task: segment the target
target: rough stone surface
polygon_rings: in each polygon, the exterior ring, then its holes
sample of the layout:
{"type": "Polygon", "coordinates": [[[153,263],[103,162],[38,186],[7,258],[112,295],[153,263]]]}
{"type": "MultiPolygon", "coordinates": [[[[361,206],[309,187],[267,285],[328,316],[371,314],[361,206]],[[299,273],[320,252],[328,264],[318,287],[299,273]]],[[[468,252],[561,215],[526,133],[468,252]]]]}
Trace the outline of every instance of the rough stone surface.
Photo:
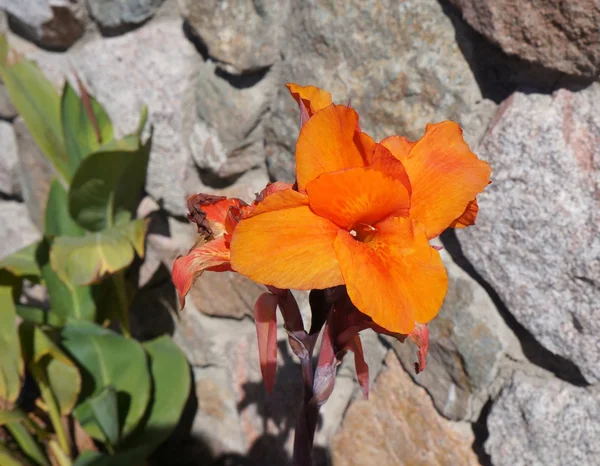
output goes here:
{"type": "Polygon", "coordinates": [[[489,438],[485,444],[485,449],[491,456],[494,466],[557,466],[570,464],[597,465],[600,457],[600,395],[597,391],[576,387],[557,379],[535,378],[517,374],[511,384],[504,389],[494,404],[488,418],[489,438]]]}
{"type": "Polygon", "coordinates": [[[333,464],[337,466],[394,465],[478,465],[477,457],[470,447],[474,437],[467,424],[457,423],[444,419],[438,414],[425,390],[415,385],[404,371],[392,352],[386,359],[387,368],[380,374],[369,400],[359,400],[354,402],[348,410],[341,429],[332,441],[333,464]]]}
{"type": "Polygon", "coordinates": [[[575,93],[562,89],[551,95],[515,93],[500,109],[490,129],[477,149],[477,153],[493,166],[492,183],[479,198],[480,211],[476,228],[467,228],[457,233],[465,255],[498,293],[510,311],[547,349],[570,360],[580,368],[584,377],[590,382],[600,382],[600,306],[600,170],[600,116],[594,103],[600,101],[600,85],[596,84],[575,93]]]}
{"type": "Polygon", "coordinates": [[[287,15],[289,0],[244,0],[229,2],[217,0],[179,0],[180,9],[192,32],[200,40],[208,55],[229,73],[237,74],[255,72],[272,65],[278,59],[283,30],[283,21],[287,15]]]}
{"type": "Polygon", "coordinates": [[[272,176],[293,180],[293,154],[299,126],[299,114],[297,106],[283,85],[288,81],[319,86],[332,92],[334,101],[345,104],[350,100],[361,116],[361,127],[378,139],[394,134],[400,134],[416,140],[422,135],[427,123],[450,119],[460,122],[468,143],[475,144],[491,119],[495,106],[491,101],[484,99],[469,65],[456,43],[456,30],[437,0],[411,0],[400,2],[389,0],[366,2],[360,0],[340,1],[293,2],[291,20],[286,26],[290,33],[283,50],[284,61],[278,96],[273,104],[273,114],[266,129],[268,162],[272,176]]]}
{"type": "MultiPolygon", "coordinates": [[[[0,78],[0,119],[11,119],[15,117],[17,113],[13,105],[3,84],[0,78]]],[[[0,10],[0,35],[7,33],[8,29],[8,22],[6,14],[4,11],[0,10]]]]}
{"type": "Polygon", "coordinates": [[[6,122],[0,121],[0,193],[10,197],[20,196],[21,191],[18,179],[18,154],[15,134],[11,124],[6,122]]]}
{"type": "Polygon", "coordinates": [[[431,396],[438,411],[448,419],[474,421],[478,418],[483,406],[491,395],[498,391],[503,380],[499,376],[499,368],[505,357],[509,356],[513,359],[523,359],[518,340],[504,322],[484,289],[459,267],[454,263],[447,252],[442,250],[441,254],[449,276],[449,287],[442,309],[438,315],[428,326],[430,333],[430,342],[426,370],[415,376],[414,365],[416,358],[414,344],[394,342],[394,348],[404,367],[418,384],[422,385],[431,396]]]}
{"type": "Polygon", "coordinates": [[[45,217],[45,208],[51,183],[54,176],[54,169],[31,135],[22,118],[18,117],[15,121],[13,127],[15,132],[18,150],[18,170],[20,187],[31,218],[34,224],[42,231],[44,227],[45,217]]]}
{"type": "Polygon", "coordinates": [[[40,233],[32,223],[29,217],[27,207],[25,204],[14,201],[0,201],[0,259],[5,257],[34,242],[40,239],[40,233]]]}
{"type": "Polygon", "coordinates": [[[464,18],[471,26],[509,54],[518,56],[527,61],[576,76],[591,77],[597,76],[600,72],[600,3],[596,0],[589,0],[572,2],[561,0],[530,0],[523,2],[516,0],[449,0],[461,9],[464,18]]]}
{"type": "Polygon", "coordinates": [[[28,39],[44,47],[54,49],[67,49],[84,34],[87,16],[82,0],[30,0],[26,1],[0,0],[0,9],[7,12],[12,28],[28,39]]]}
{"type": "Polygon", "coordinates": [[[114,29],[124,26],[140,24],[152,17],[164,0],[87,0],[86,3],[91,16],[99,24],[101,28],[114,29]]]}
{"type": "Polygon", "coordinates": [[[268,110],[269,105],[276,92],[276,85],[278,81],[279,69],[275,68],[266,73],[261,80],[249,87],[241,87],[230,80],[225,79],[217,73],[214,63],[207,61],[202,66],[197,80],[196,97],[198,119],[195,123],[189,144],[195,162],[201,168],[222,177],[243,173],[250,168],[264,163],[265,158],[264,147],[264,132],[262,120],[268,110]]]}

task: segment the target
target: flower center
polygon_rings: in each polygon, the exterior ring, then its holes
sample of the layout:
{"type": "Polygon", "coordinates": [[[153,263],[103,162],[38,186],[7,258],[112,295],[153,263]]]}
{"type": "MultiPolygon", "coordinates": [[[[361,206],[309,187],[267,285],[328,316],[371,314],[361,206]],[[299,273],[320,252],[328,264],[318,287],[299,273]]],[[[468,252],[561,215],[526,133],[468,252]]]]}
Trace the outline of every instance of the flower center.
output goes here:
{"type": "Polygon", "coordinates": [[[354,224],[349,233],[358,241],[363,242],[367,242],[371,240],[377,232],[376,228],[370,225],[362,223],[354,224]]]}

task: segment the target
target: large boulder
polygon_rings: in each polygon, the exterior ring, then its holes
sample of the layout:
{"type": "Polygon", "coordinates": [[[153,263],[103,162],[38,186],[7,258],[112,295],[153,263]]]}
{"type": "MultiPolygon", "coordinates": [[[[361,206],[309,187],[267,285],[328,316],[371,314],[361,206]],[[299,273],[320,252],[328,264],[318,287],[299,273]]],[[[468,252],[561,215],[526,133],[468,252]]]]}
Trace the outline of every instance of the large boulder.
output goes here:
{"type": "Polygon", "coordinates": [[[87,14],[82,0],[30,0],[26,1],[0,0],[0,9],[7,12],[12,27],[26,38],[45,48],[64,50],[70,47],[84,34],[87,14]]]}
{"type": "Polygon", "coordinates": [[[150,19],[165,0],[89,0],[86,2],[91,16],[98,24],[103,29],[108,32],[118,31],[144,22],[150,19]]]}
{"type": "Polygon", "coordinates": [[[475,29],[508,54],[517,56],[529,62],[538,64],[550,69],[581,77],[596,77],[600,72],[600,4],[597,0],[565,1],[561,0],[449,0],[460,9],[465,20],[475,29]]]}
{"type": "Polygon", "coordinates": [[[15,134],[11,124],[0,120],[0,193],[7,197],[20,197],[21,191],[18,179],[18,154],[15,134]]]}
{"type": "Polygon", "coordinates": [[[553,378],[539,377],[532,377],[517,373],[512,383],[504,389],[492,407],[488,420],[489,437],[484,447],[491,456],[494,466],[559,466],[571,464],[590,465],[597,464],[600,456],[600,396],[597,391],[577,387],[553,378]]]}
{"type": "Polygon", "coordinates": [[[27,206],[22,203],[14,201],[0,201],[0,259],[1,259],[17,251],[22,248],[31,244],[40,239],[40,232],[33,224],[29,218],[27,206]]]}
{"type": "Polygon", "coordinates": [[[446,15],[438,0],[410,0],[402,2],[387,0],[366,3],[360,0],[317,1],[311,2],[293,2],[290,20],[287,24],[288,36],[283,49],[284,61],[278,96],[273,103],[273,114],[266,129],[268,162],[274,178],[293,180],[293,156],[299,123],[297,106],[284,87],[285,82],[316,85],[332,92],[335,102],[347,104],[350,100],[361,116],[361,127],[378,139],[398,133],[416,139],[422,135],[427,123],[450,119],[458,121],[463,127],[466,140],[472,144],[477,143],[492,115],[496,104],[484,98],[467,60],[457,44],[452,18],[446,15]]]}
{"type": "Polygon", "coordinates": [[[492,183],[479,198],[480,211],[475,228],[468,228],[457,232],[464,254],[496,291],[511,313],[546,348],[577,365],[588,382],[600,381],[600,272],[600,118],[596,103],[600,101],[600,84],[594,84],[577,92],[560,89],[552,95],[517,92],[503,104],[476,152],[492,164],[492,183]]]}

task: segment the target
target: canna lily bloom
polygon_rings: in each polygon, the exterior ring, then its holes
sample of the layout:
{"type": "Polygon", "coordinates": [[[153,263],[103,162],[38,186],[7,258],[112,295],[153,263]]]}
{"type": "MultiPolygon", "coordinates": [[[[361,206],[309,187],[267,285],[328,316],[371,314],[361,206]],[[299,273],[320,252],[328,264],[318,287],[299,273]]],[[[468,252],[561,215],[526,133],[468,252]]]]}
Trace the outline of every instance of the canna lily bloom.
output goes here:
{"type": "Polygon", "coordinates": [[[250,205],[239,199],[203,194],[197,194],[190,197],[187,202],[188,210],[188,219],[197,225],[199,238],[187,255],[178,257],[174,263],[172,273],[173,282],[178,292],[181,308],[184,307],[186,296],[193,284],[204,271],[213,271],[220,272],[232,270],[230,264],[230,244],[231,236],[239,221],[249,215],[264,201],[272,194],[281,190],[289,190],[292,185],[287,183],[277,182],[270,184],[259,194],[254,202],[250,205]]]}
{"type": "Polygon", "coordinates": [[[435,317],[441,307],[447,288],[447,276],[438,251],[428,243],[448,227],[464,227],[473,223],[477,213],[476,197],[489,183],[490,167],[470,151],[457,124],[449,121],[427,125],[424,136],[416,143],[395,135],[377,143],[359,128],[357,112],[350,108],[330,103],[330,95],[316,88],[288,85],[289,89],[300,105],[303,123],[296,147],[297,190],[285,189],[274,193],[237,223],[230,240],[230,264],[232,269],[260,283],[283,289],[323,289],[344,285],[354,306],[387,332],[408,335],[415,329],[415,324],[425,324],[435,317]]]}

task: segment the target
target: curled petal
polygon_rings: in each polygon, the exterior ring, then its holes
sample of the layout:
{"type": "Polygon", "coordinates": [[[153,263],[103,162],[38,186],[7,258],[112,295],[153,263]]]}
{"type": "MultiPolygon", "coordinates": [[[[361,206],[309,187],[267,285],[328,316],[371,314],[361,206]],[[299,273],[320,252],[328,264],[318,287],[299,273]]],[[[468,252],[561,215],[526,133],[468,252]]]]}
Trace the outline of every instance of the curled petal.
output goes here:
{"type": "Polygon", "coordinates": [[[335,249],[351,301],[361,312],[367,315],[379,326],[392,333],[407,334],[413,330],[415,322],[426,323],[439,312],[447,289],[447,274],[438,252],[430,246],[422,228],[415,222],[403,217],[393,217],[376,225],[376,232],[365,242],[358,241],[347,232],[340,229],[335,242],[335,249]]]}
{"type": "Polygon", "coordinates": [[[347,346],[349,350],[353,352],[356,373],[359,384],[361,387],[364,397],[368,399],[369,389],[369,369],[364,357],[363,347],[359,335],[356,335],[347,346]]]}
{"type": "Polygon", "coordinates": [[[317,112],[333,103],[330,93],[313,86],[302,86],[292,83],[288,83],[286,86],[295,100],[300,105],[304,105],[309,117],[317,112]]]}
{"type": "Polygon", "coordinates": [[[415,370],[417,374],[418,374],[424,370],[426,366],[426,358],[428,350],[429,338],[429,332],[427,326],[423,324],[416,323],[414,328],[412,332],[408,335],[411,340],[416,344],[418,348],[417,355],[418,361],[415,365],[415,370]]]}
{"type": "Polygon", "coordinates": [[[358,224],[372,225],[385,219],[390,215],[401,215],[408,216],[410,204],[409,194],[405,186],[400,182],[379,171],[368,168],[354,168],[331,173],[325,173],[309,183],[306,187],[311,208],[316,214],[329,219],[342,228],[348,229],[358,224]]]}
{"type": "Polygon", "coordinates": [[[266,197],[279,191],[287,190],[293,188],[293,184],[284,182],[276,181],[278,182],[274,182],[267,184],[267,185],[256,198],[256,201],[259,202],[265,199],[266,197]]]}
{"type": "Polygon", "coordinates": [[[278,300],[277,296],[270,293],[263,293],[257,300],[254,307],[254,316],[257,332],[260,366],[264,384],[268,393],[271,393],[274,386],[277,366],[277,334],[276,311],[278,300]]]}
{"type": "Polygon", "coordinates": [[[227,198],[223,196],[217,196],[205,194],[197,194],[190,197],[187,202],[188,212],[188,219],[192,222],[197,224],[200,232],[207,231],[215,236],[220,236],[226,229],[225,227],[230,207],[240,208],[248,205],[243,201],[236,198],[227,198]]]}
{"type": "Polygon", "coordinates": [[[480,160],[470,150],[462,136],[462,131],[456,122],[446,121],[441,123],[427,125],[425,135],[411,148],[408,157],[401,159],[408,174],[412,188],[410,216],[424,225],[427,237],[432,238],[438,235],[447,228],[458,218],[462,216],[470,202],[488,185],[491,171],[489,164],[480,160]]]}
{"type": "Polygon", "coordinates": [[[231,237],[231,263],[233,269],[257,282],[283,289],[322,289],[343,284],[343,282],[333,245],[339,227],[328,220],[316,215],[306,206],[292,208],[268,212],[240,221],[231,237]]]}
{"type": "Polygon", "coordinates": [[[252,209],[247,213],[246,217],[250,218],[263,213],[296,207],[307,206],[309,202],[307,195],[291,189],[276,191],[265,197],[252,209]]]}
{"type": "Polygon", "coordinates": [[[335,382],[335,376],[337,364],[336,355],[330,333],[330,329],[327,323],[323,329],[323,333],[317,366],[314,377],[313,390],[313,398],[311,402],[321,405],[327,401],[333,391],[335,382]]]}
{"type": "Polygon", "coordinates": [[[464,228],[468,226],[474,225],[479,210],[477,200],[475,199],[468,204],[466,209],[460,217],[450,224],[450,227],[455,228],[464,228]]]}
{"type": "Polygon", "coordinates": [[[230,255],[224,236],[213,240],[199,245],[193,248],[187,255],[178,257],[173,264],[172,276],[173,282],[178,292],[181,309],[185,304],[185,298],[191,287],[198,277],[206,270],[222,271],[229,270],[229,263],[230,255]]]}
{"type": "Polygon", "coordinates": [[[353,139],[354,143],[361,154],[366,166],[377,146],[377,144],[368,133],[362,132],[357,129],[353,139]]]}
{"type": "Polygon", "coordinates": [[[358,116],[355,111],[343,106],[330,105],[316,113],[302,128],[296,146],[296,169],[298,189],[304,191],[306,184],[320,175],[326,173],[344,169],[364,166],[363,157],[354,143],[354,137],[358,122],[358,116]]]}

